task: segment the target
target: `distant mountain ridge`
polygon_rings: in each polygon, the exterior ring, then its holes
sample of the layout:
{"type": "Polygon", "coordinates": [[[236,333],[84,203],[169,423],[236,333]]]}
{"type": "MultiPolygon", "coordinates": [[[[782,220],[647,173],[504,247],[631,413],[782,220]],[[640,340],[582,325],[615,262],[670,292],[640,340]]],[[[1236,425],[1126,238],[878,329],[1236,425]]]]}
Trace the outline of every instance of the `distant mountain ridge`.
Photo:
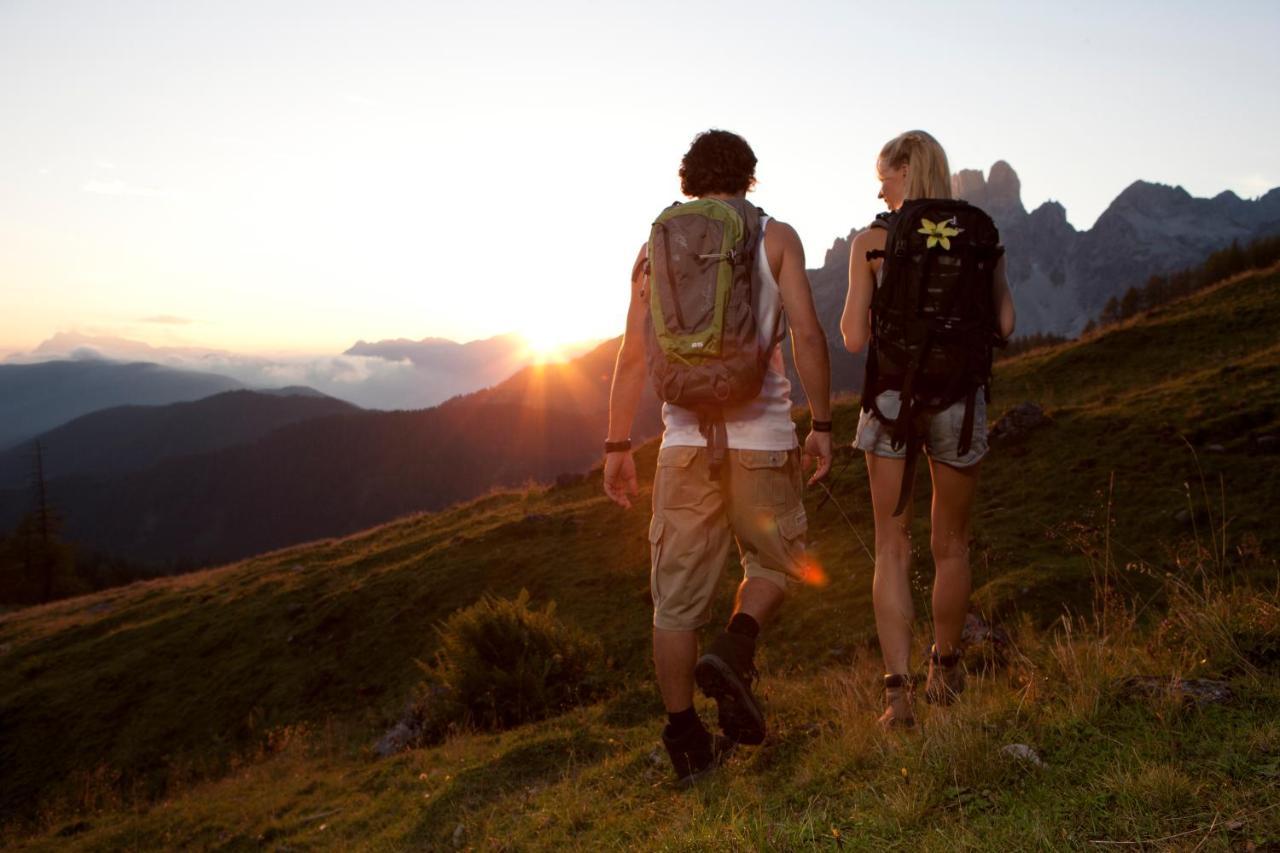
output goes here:
{"type": "Polygon", "coordinates": [[[33,364],[0,364],[0,450],[8,449],[19,442],[93,411],[124,404],[157,405],[194,400],[243,387],[237,380],[217,374],[175,369],[151,363],[122,363],[92,359],[50,361],[33,364]]]}
{"type": "MultiPolygon", "coordinates": [[[[492,388],[454,398],[435,408],[411,412],[345,411],[284,425],[244,444],[161,459],[143,470],[51,477],[49,495],[65,517],[67,538],[104,552],[153,563],[178,561],[194,564],[230,560],[305,540],[343,534],[411,512],[439,509],[497,486],[518,485],[530,479],[546,482],[582,470],[601,457],[609,392],[618,343],[615,339],[568,363],[525,368],[492,388]]],[[[0,491],[0,529],[10,529],[31,503],[25,488],[0,491]]],[[[633,433],[638,440],[657,434],[660,424],[656,397],[647,388],[633,433]]]]}
{"type": "Polygon", "coordinates": [[[988,210],[999,227],[1008,252],[1008,272],[1019,314],[1018,334],[1044,332],[1074,336],[1101,312],[1108,299],[1121,296],[1129,287],[1143,285],[1151,275],[1169,273],[1199,263],[1210,253],[1236,241],[1243,242],[1280,232],[1280,187],[1255,200],[1244,200],[1228,190],[1212,198],[1194,198],[1185,189],[1137,180],[1120,193],[1089,230],[1078,231],[1067,221],[1065,207],[1049,200],[1029,213],[1023,207],[1017,173],[1005,161],[996,161],[985,180],[978,170],[962,170],[952,178],[956,195],[988,210]]]}
{"type": "MultiPolygon", "coordinates": [[[[147,468],[165,459],[213,451],[258,440],[279,427],[316,417],[359,411],[358,407],[305,388],[294,387],[270,391],[233,390],[194,401],[157,406],[124,406],[108,408],[82,416],[40,435],[46,477],[50,479],[73,475],[114,475],[147,468]]],[[[27,442],[0,453],[0,488],[22,488],[32,476],[32,450],[27,442]]]]}

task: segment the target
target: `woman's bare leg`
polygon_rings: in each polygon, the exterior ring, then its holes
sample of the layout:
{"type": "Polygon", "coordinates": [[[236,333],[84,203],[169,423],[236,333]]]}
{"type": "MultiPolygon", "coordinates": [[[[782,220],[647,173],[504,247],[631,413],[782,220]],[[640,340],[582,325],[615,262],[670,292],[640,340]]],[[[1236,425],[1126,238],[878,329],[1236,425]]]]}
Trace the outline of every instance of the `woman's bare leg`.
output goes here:
{"type": "Polygon", "coordinates": [[[958,646],[968,610],[971,587],[971,572],[969,560],[969,540],[970,518],[978,481],[980,464],[961,469],[930,460],[933,489],[931,520],[931,547],[936,569],[932,598],[935,646],[939,655],[948,655],[958,646]]]}
{"type": "Polygon", "coordinates": [[[875,523],[875,570],[873,582],[873,603],[877,630],[886,674],[904,674],[908,672],[911,643],[911,630],[914,614],[909,578],[911,548],[910,537],[911,507],[910,502],[900,517],[891,516],[898,500],[905,460],[886,458],[866,453],[875,523]]]}

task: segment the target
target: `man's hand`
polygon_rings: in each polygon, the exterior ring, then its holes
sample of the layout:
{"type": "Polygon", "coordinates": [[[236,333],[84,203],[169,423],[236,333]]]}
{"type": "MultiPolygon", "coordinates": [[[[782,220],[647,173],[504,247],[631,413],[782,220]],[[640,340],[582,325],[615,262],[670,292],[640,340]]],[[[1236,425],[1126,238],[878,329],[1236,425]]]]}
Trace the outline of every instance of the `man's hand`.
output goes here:
{"type": "MultiPolygon", "coordinates": [[[[604,490],[608,497],[627,510],[632,506],[628,495],[636,496],[639,492],[635,466],[631,450],[607,453],[603,473],[603,482],[604,490]]],[[[830,444],[828,439],[828,457],[830,444]]]]}
{"type": "Polygon", "coordinates": [[[828,432],[815,432],[811,431],[804,442],[802,462],[803,467],[807,470],[811,464],[817,463],[813,476],[808,480],[808,485],[813,485],[825,477],[830,470],[833,456],[832,451],[832,434],[828,432]]]}

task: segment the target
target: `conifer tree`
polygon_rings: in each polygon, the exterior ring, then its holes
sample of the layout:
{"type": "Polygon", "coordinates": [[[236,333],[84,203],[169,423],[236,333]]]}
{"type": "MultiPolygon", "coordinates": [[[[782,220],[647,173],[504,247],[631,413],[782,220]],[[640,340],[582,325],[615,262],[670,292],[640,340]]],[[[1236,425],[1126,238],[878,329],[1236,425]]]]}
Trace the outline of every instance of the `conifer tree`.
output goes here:
{"type": "MultiPolygon", "coordinates": [[[[53,522],[47,496],[47,491],[43,467],[43,447],[38,439],[35,443],[35,463],[32,487],[35,506],[35,533],[39,536],[40,573],[42,584],[42,601],[47,602],[53,598],[53,563],[52,532],[53,522]]],[[[33,567],[28,564],[28,572],[33,567]]]]}

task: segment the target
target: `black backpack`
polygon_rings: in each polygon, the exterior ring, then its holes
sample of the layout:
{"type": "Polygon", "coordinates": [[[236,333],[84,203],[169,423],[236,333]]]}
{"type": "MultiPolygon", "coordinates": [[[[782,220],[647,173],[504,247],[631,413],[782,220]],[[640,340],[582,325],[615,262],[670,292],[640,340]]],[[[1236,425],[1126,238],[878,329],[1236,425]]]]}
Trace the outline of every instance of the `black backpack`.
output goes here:
{"type": "Polygon", "coordinates": [[[993,346],[1002,345],[996,326],[992,292],[995,266],[1003,252],[996,226],[986,212],[961,200],[920,199],[906,201],[898,211],[880,215],[872,226],[887,230],[885,250],[867,252],[867,259],[884,258],[882,268],[871,306],[871,338],[862,395],[862,408],[889,424],[893,449],[906,446],[906,465],[895,516],[905,509],[928,418],[963,399],[966,405],[958,452],[968,453],[973,435],[976,395],[980,389],[989,403],[993,346]],[[886,390],[899,390],[903,402],[897,418],[886,418],[876,405],[876,395],[886,390]]]}

